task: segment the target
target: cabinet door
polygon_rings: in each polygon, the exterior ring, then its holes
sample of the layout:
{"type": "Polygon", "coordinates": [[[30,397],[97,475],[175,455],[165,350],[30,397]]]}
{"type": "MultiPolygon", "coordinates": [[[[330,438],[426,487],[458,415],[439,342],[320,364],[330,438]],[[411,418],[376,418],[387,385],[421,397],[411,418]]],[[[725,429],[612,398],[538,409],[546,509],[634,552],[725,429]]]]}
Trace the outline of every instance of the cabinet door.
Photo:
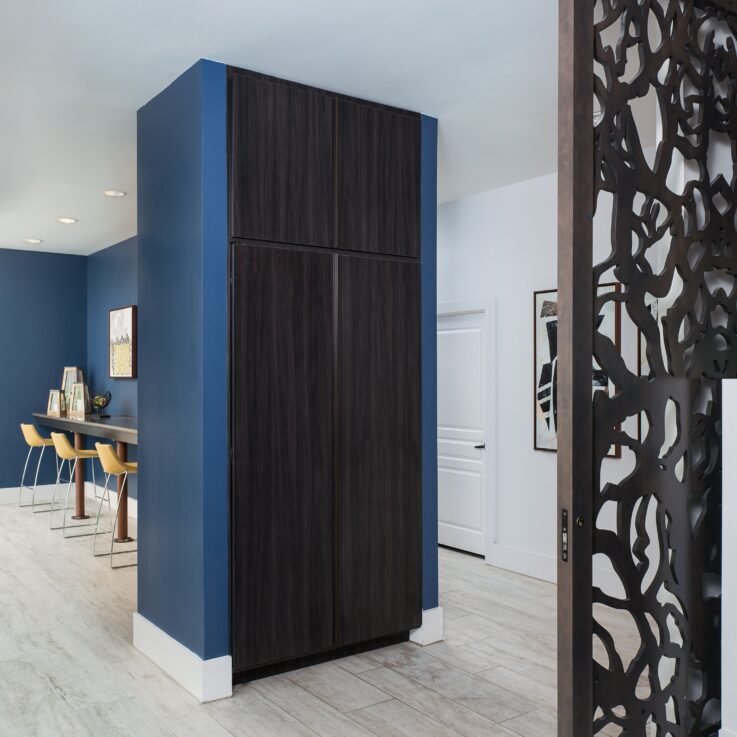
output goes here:
{"type": "Polygon", "coordinates": [[[235,245],[233,253],[234,292],[232,304],[232,635],[235,672],[329,648],[334,644],[334,604],[335,514],[333,458],[334,420],[333,254],[275,246],[235,245]]]}
{"type": "Polygon", "coordinates": [[[370,257],[340,255],[339,259],[338,292],[338,485],[338,569],[337,608],[339,645],[353,643],[402,632],[420,626],[421,616],[420,331],[420,274],[417,262],[370,257]]]}
{"type": "Polygon", "coordinates": [[[333,243],[335,211],[334,196],[334,100],[327,95],[278,82],[242,74],[233,74],[231,80],[230,128],[231,236],[285,243],[325,246],[333,243]]]}
{"type": "Polygon", "coordinates": [[[420,120],[418,115],[397,113],[373,106],[340,100],[338,104],[338,188],[339,195],[337,247],[344,249],[416,257],[420,254],[420,120]]]}

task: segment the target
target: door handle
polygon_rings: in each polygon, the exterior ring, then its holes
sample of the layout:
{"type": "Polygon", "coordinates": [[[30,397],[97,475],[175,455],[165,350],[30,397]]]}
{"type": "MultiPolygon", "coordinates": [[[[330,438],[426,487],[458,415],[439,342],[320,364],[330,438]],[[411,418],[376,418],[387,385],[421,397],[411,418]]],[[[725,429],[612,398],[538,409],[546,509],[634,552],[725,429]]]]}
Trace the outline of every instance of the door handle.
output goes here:
{"type": "Polygon", "coordinates": [[[474,446],[474,449],[480,449],[478,450],[485,449],[486,449],[486,445],[485,443],[483,444],[474,446]]]}

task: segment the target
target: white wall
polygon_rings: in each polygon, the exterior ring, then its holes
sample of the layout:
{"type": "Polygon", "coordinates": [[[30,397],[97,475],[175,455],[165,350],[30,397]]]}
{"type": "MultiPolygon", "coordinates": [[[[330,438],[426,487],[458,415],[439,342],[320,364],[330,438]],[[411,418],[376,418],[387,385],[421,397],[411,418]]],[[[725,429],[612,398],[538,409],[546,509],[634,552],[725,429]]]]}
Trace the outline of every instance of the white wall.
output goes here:
{"type": "Polygon", "coordinates": [[[722,726],[721,737],[737,737],[737,626],[737,563],[737,539],[733,533],[737,526],[737,453],[730,450],[737,447],[737,380],[722,381],[723,395],[722,446],[725,451],[723,455],[723,529],[722,620],[723,625],[722,638],[722,726]]]}
{"type": "Polygon", "coordinates": [[[496,438],[486,440],[495,443],[497,504],[492,559],[493,564],[551,580],[555,577],[556,525],[556,454],[533,451],[533,291],[556,287],[556,266],[557,176],[553,174],[466,198],[440,206],[438,215],[438,303],[492,299],[496,305],[495,346],[496,395],[492,400],[496,418],[496,438]]]}
{"type": "MultiPolygon", "coordinates": [[[[495,395],[492,400],[496,423],[495,448],[497,462],[494,470],[497,495],[491,561],[493,565],[552,581],[556,573],[557,537],[556,454],[533,450],[533,292],[557,287],[557,174],[551,174],[442,205],[438,213],[438,303],[448,303],[472,300],[493,300],[496,306],[495,345],[495,395]]],[[[601,258],[609,242],[611,205],[603,198],[594,224],[597,258],[601,258]]],[[[631,323],[622,319],[622,350],[629,366],[635,369],[636,335],[631,323]]],[[[605,461],[606,475],[621,477],[632,466],[634,458],[605,461]]]]}

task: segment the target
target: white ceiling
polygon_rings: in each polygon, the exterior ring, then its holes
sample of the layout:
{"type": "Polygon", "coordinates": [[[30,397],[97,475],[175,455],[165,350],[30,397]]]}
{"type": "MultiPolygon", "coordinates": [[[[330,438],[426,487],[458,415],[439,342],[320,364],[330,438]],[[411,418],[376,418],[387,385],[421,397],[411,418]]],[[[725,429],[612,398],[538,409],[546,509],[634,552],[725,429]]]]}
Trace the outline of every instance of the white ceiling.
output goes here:
{"type": "Polygon", "coordinates": [[[107,0],[31,0],[4,4],[0,26],[1,110],[0,120],[0,247],[88,254],[135,234],[136,111],[199,58],[208,58],[340,92],[420,111],[440,118],[439,198],[442,202],[556,170],[557,0],[275,0],[130,0],[114,3],[107,0]],[[112,199],[101,195],[103,188],[128,191],[126,198],[112,199]],[[80,219],[74,226],[57,223],[59,215],[80,219]],[[23,238],[43,238],[41,246],[27,246],[23,238]]]}

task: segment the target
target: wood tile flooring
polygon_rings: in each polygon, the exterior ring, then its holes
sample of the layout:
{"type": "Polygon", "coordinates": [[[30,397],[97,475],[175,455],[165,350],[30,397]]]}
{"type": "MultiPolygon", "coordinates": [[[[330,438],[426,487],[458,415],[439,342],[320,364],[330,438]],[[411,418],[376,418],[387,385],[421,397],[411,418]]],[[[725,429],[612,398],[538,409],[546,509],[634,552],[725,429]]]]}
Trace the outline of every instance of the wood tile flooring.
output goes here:
{"type": "Polygon", "coordinates": [[[446,619],[446,641],[426,648],[403,644],[236,687],[234,698],[202,706],[131,646],[136,569],[110,570],[105,558],[92,559],[90,538],[67,541],[48,529],[48,515],[36,515],[9,505],[0,508],[0,736],[14,737],[555,737],[555,720],[555,588],[551,585],[488,567],[478,559],[441,549],[441,597],[446,619]]]}

